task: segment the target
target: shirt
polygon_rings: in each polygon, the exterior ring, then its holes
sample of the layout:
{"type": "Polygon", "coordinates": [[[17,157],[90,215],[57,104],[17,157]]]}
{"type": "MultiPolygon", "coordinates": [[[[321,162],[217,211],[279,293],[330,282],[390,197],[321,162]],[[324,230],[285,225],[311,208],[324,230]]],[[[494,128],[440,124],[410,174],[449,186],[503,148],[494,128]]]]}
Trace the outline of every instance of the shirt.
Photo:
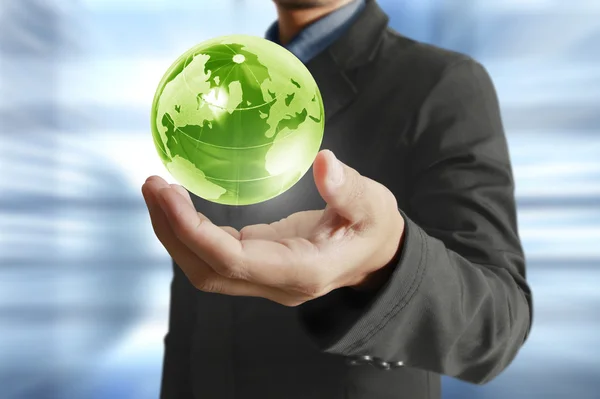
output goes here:
{"type": "MultiPolygon", "coordinates": [[[[287,44],[283,46],[297,57],[301,61],[306,64],[313,58],[334,42],[342,35],[364,8],[365,4],[365,0],[355,0],[345,5],[307,26],[287,44]]],[[[276,20],[269,28],[265,35],[266,39],[279,44],[279,32],[278,23],[276,20]]]]}

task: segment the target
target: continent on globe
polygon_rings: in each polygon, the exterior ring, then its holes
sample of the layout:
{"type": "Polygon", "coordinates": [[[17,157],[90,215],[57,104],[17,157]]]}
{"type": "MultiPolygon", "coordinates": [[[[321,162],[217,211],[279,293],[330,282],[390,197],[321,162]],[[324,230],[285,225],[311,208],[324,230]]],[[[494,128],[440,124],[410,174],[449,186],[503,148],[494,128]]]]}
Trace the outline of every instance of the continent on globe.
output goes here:
{"type": "Polygon", "coordinates": [[[248,205],[269,200],[291,188],[310,168],[320,148],[324,130],[324,107],[319,89],[308,69],[288,50],[268,40],[248,35],[231,35],[216,38],[200,43],[179,57],[167,71],[158,86],[152,106],[151,129],[156,148],[169,173],[183,186],[196,195],[209,201],[229,205],[248,205]]]}

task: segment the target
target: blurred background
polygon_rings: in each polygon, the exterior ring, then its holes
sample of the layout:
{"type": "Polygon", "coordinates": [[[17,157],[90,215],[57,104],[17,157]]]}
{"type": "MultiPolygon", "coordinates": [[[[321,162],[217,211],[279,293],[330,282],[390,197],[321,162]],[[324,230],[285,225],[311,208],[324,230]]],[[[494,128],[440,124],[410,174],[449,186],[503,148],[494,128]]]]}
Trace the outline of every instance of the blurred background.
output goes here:
{"type": "MultiPolygon", "coordinates": [[[[262,35],[276,15],[271,0],[0,0],[0,399],[149,399],[158,397],[171,272],[169,257],[154,237],[139,188],[149,174],[168,176],[155,151],[149,129],[149,106],[159,79],[174,59],[197,42],[220,34],[243,33],[262,35]]],[[[520,231],[528,257],[528,275],[535,297],[535,323],[528,342],[508,370],[483,388],[444,378],[444,398],[557,398],[598,399],[600,387],[600,1],[590,0],[379,0],[397,31],[417,39],[470,54],[485,65],[495,81],[501,103],[516,176],[520,231]]]]}

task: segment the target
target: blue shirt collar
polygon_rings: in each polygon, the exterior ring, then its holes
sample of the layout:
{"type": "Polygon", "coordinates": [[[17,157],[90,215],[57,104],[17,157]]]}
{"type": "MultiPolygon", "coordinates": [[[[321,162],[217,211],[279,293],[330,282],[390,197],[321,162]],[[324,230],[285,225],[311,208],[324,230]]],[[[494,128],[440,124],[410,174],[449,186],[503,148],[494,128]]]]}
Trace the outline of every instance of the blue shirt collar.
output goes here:
{"type": "MultiPolygon", "coordinates": [[[[346,30],[360,13],[365,5],[365,0],[354,0],[348,4],[343,6],[306,27],[287,44],[284,46],[305,64],[336,41],[346,30]]],[[[279,32],[277,20],[268,29],[265,36],[267,40],[280,44],[279,39],[279,32]]]]}

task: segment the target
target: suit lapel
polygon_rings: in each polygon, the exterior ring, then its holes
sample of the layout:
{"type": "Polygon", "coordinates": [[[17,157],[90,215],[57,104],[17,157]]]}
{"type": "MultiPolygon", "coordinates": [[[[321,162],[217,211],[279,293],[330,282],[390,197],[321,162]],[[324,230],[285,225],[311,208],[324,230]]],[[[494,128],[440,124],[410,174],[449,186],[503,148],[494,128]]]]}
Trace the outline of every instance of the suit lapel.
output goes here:
{"type": "Polygon", "coordinates": [[[321,92],[324,105],[326,124],[338,112],[353,100],[357,93],[356,88],[347,76],[344,70],[336,66],[335,61],[329,52],[325,51],[316,57],[307,64],[307,67],[313,76],[321,92]]]}
{"type": "Polygon", "coordinates": [[[357,87],[349,76],[347,72],[368,63],[373,57],[384,32],[387,27],[388,18],[378,5],[375,0],[367,0],[365,8],[344,34],[326,50],[321,53],[307,63],[307,67],[317,82],[323,98],[326,122],[330,121],[335,115],[352,101],[358,93],[357,87]]]}

